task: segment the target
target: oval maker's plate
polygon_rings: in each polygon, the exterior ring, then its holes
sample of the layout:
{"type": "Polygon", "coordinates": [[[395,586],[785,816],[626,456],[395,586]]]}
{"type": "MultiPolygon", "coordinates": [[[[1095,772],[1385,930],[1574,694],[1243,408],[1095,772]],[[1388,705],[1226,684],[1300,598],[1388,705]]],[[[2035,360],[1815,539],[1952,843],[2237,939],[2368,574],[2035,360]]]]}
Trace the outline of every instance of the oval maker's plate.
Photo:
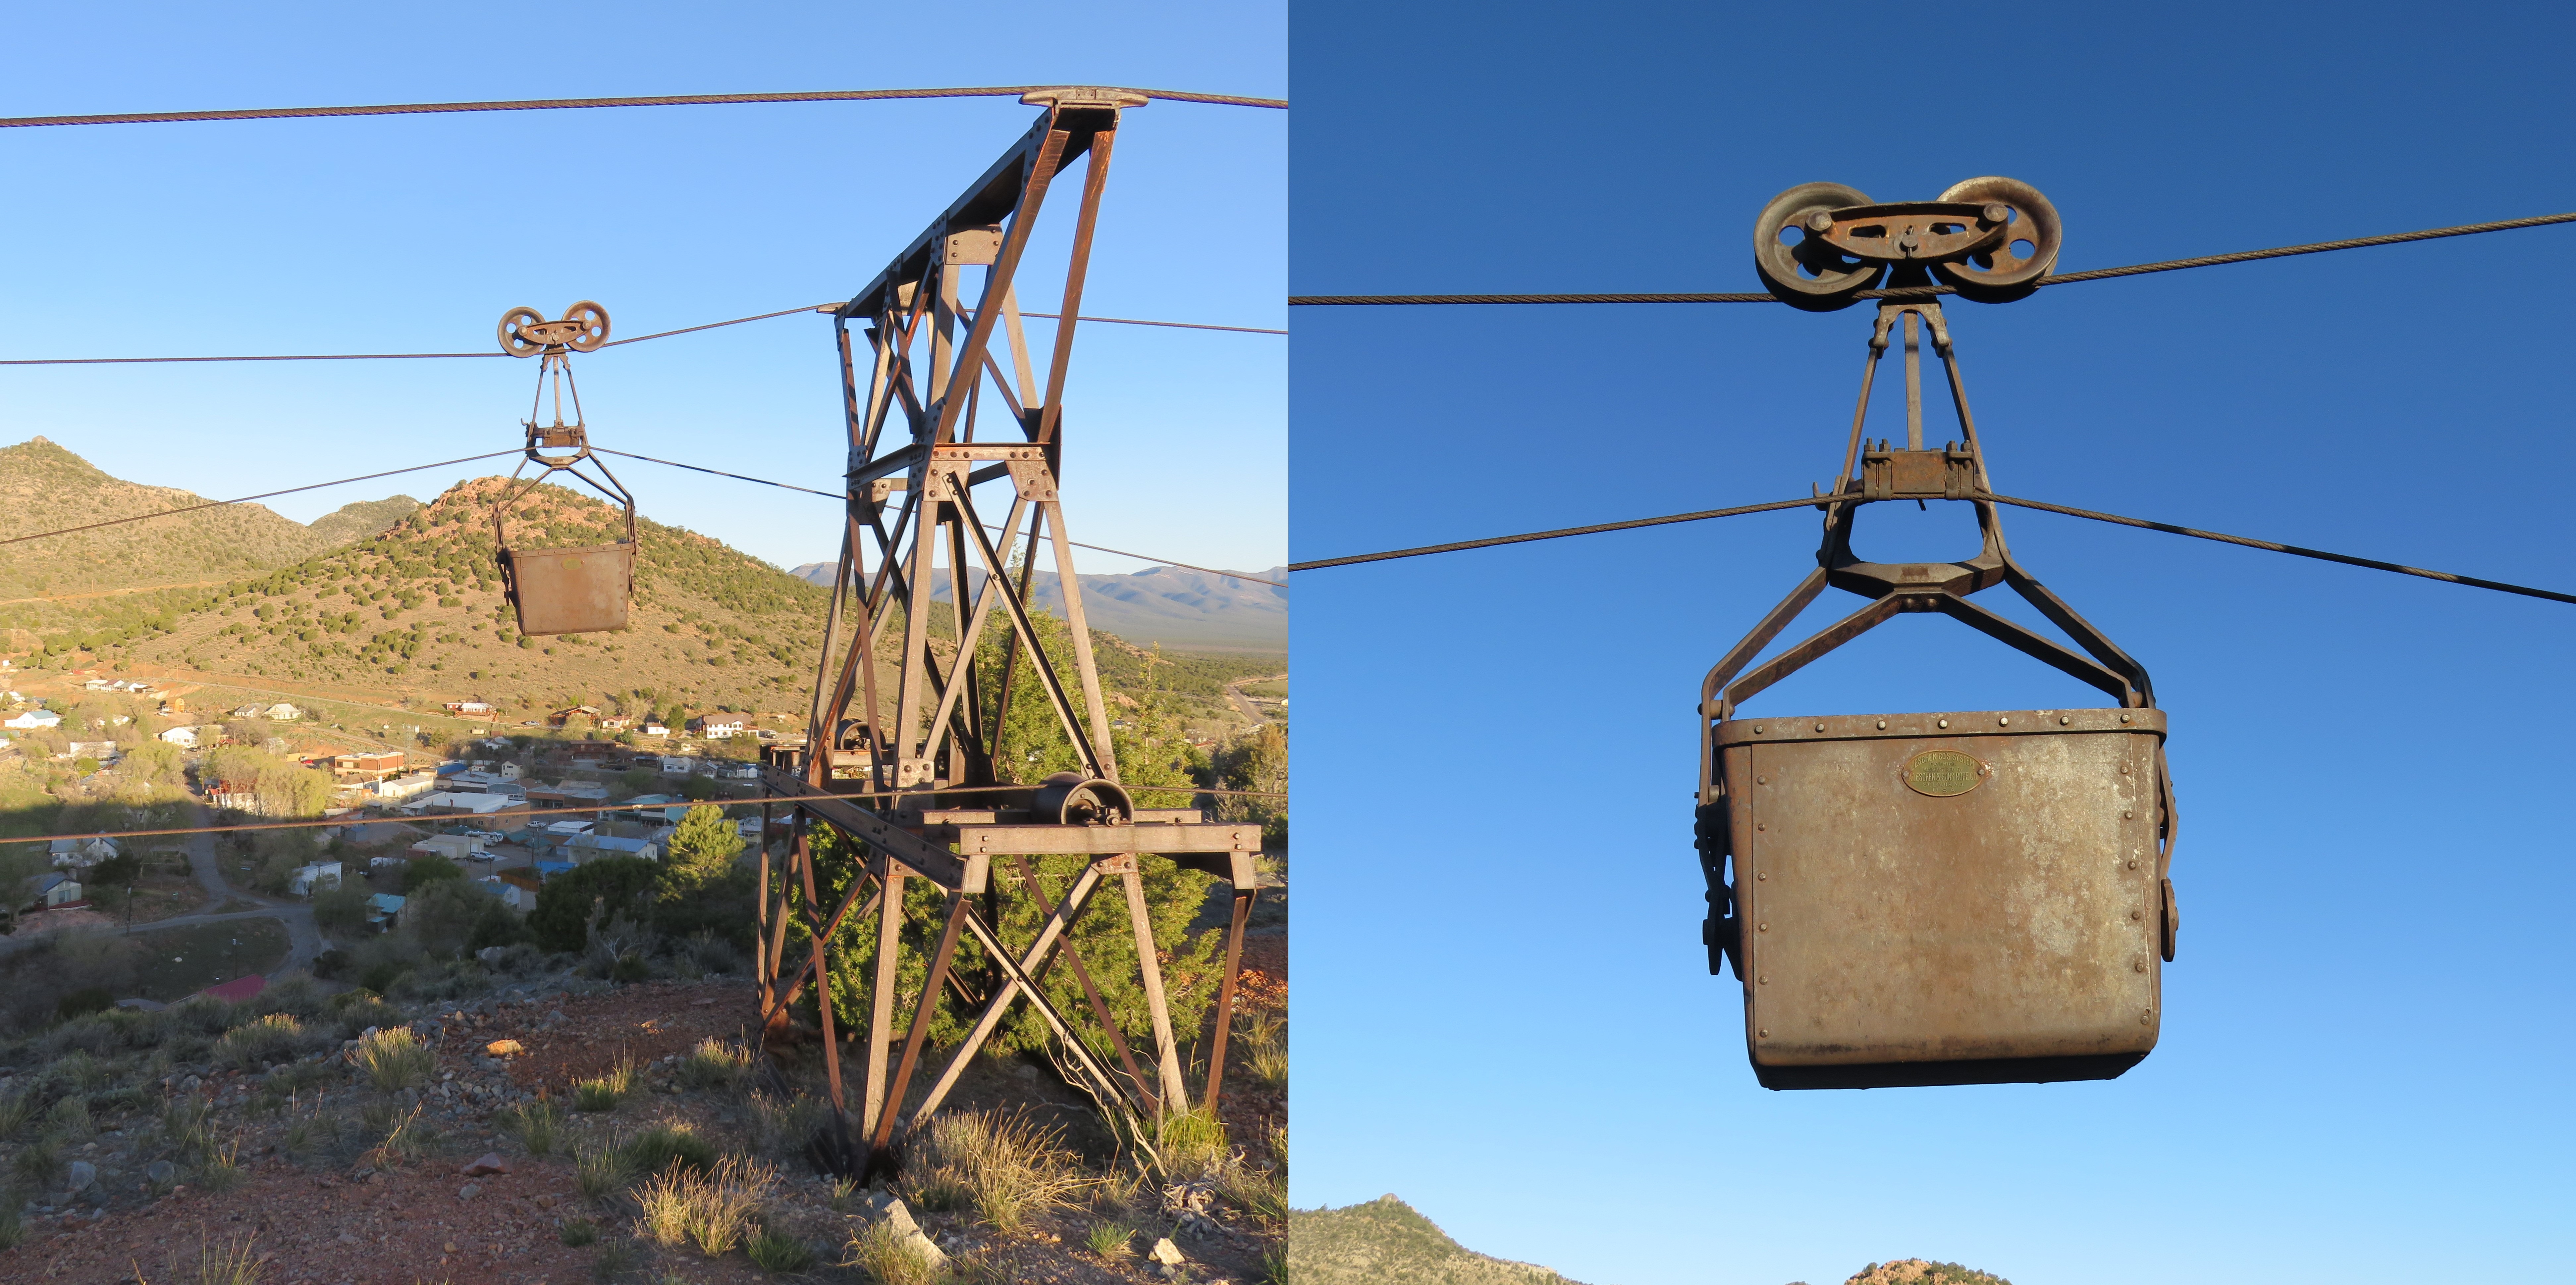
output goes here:
{"type": "Polygon", "coordinates": [[[1967,754],[1951,750],[1937,749],[1923,752],[1908,760],[1902,770],[1903,782],[1915,792],[1934,797],[1950,797],[1965,794],[1982,783],[1986,770],[1982,762],[1967,754]]]}

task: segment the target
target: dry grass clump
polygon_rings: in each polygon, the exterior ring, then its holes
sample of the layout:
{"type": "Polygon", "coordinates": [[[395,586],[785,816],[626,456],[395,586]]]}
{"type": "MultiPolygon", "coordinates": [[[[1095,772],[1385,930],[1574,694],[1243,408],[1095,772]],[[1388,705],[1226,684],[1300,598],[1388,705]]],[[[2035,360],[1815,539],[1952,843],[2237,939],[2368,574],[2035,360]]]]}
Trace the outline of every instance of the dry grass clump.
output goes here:
{"type": "Polygon", "coordinates": [[[605,1112],[615,1110],[625,1097],[632,1092],[637,1071],[631,1059],[621,1058],[618,1064],[600,1077],[577,1081],[575,1087],[575,1108],[583,1112],[605,1112]]]}
{"type": "Polygon", "coordinates": [[[795,1274],[805,1272],[816,1263],[816,1255],[810,1246],[794,1237],[766,1230],[752,1234],[745,1246],[747,1256],[758,1266],[774,1274],[795,1274]]]}
{"type": "Polygon", "coordinates": [[[1073,1155],[1061,1145],[1060,1131],[1038,1127],[1023,1114],[997,1111],[945,1113],[932,1119],[926,1132],[912,1140],[904,1184],[913,1202],[927,1209],[972,1209],[985,1223],[1004,1233],[1023,1231],[1031,1214],[1064,1204],[1068,1196],[1090,1184],[1073,1155]]]}
{"type": "Polygon", "coordinates": [[[380,1030],[362,1038],[355,1052],[358,1065],[365,1071],[377,1089],[390,1093],[421,1084],[435,1068],[435,1053],[420,1042],[408,1026],[399,1026],[380,1030]]]}
{"type": "Polygon", "coordinates": [[[780,1156],[793,1156],[805,1150],[829,1109],[821,1100],[801,1093],[783,1101],[764,1092],[754,1091],[748,1100],[751,1110],[747,1125],[750,1139],[757,1150],[780,1156]]]}
{"type": "Polygon", "coordinates": [[[919,1248],[900,1237],[889,1220],[878,1220],[847,1244],[848,1256],[838,1265],[859,1271],[865,1279],[879,1285],[942,1285],[944,1274],[939,1264],[919,1248]]]}
{"type": "Polygon", "coordinates": [[[542,1099],[519,1105],[495,1117],[501,1128],[518,1139],[532,1156],[550,1155],[559,1143],[563,1120],[562,1112],[552,1102],[542,1099]]]}
{"type": "Polygon", "coordinates": [[[1250,1012],[1243,1019],[1239,1035],[1247,1065],[1257,1079],[1266,1086],[1281,1087],[1288,1082],[1289,1065],[1286,1021],[1276,1011],[1264,1009],[1250,1012]]]}
{"type": "Polygon", "coordinates": [[[1226,1139],[1222,1123],[1201,1108],[1168,1110],[1155,1126],[1154,1152],[1156,1170],[1161,1177],[1174,1181],[1189,1181],[1211,1176],[1224,1167],[1227,1159],[1226,1139]]]}
{"type": "Polygon", "coordinates": [[[290,1013],[278,1012],[260,1017],[226,1032],[215,1046],[215,1059],[224,1065],[247,1068],[290,1059],[306,1041],[306,1032],[302,1023],[290,1013]]]}
{"type": "Polygon", "coordinates": [[[599,1147],[580,1152],[576,1157],[576,1183],[583,1196],[595,1200],[601,1200],[624,1186],[631,1175],[621,1152],[611,1147],[599,1147]]]}
{"type": "Polygon", "coordinates": [[[733,1087],[741,1082],[750,1067],[752,1055],[748,1048],[710,1037],[698,1044],[681,1063],[678,1069],[678,1078],[689,1088],[703,1090],[733,1087]]]}
{"type": "Polygon", "coordinates": [[[712,1143],[696,1134],[691,1126],[684,1122],[654,1128],[637,1135],[618,1148],[620,1158],[630,1173],[641,1175],[656,1174],[677,1164],[703,1174],[712,1172],[719,1162],[719,1153],[712,1143]]]}
{"type": "Polygon", "coordinates": [[[760,1200],[774,1181],[775,1171],[766,1165],[727,1157],[705,1173],[677,1164],[646,1180],[633,1193],[642,1211],[636,1223],[638,1234],[668,1249],[692,1242],[708,1257],[722,1256],[749,1235],[760,1200]]]}
{"type": "Polygon", "coordinates": [[[427,1128],[420,1123],[424,1107],[415,1104],[409,1111],[397,1113],[383,1108],[370,1108],[366,1113],[368,1125],[384,1130],[382,1140],[366,1154],[368,1162],[378,1168],[391,1168],[405,1160],[416,1158],[426,1150],[428,1145],[427,1128]]]}

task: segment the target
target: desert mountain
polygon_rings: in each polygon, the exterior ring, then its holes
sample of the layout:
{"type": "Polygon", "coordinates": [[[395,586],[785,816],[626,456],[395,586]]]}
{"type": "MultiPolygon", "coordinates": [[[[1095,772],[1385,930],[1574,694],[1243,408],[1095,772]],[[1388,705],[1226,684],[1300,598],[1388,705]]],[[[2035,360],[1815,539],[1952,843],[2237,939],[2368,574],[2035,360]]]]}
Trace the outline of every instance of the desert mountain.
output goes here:
{"type": "Polygon", "coordinates": [[[419,501],[406,495],[396,495],[382,500],[352,503],[319,518],[310,524],[310,529],[329,546],[334,547],[379,534],[422,507],[419,501]]]}
{"type": "MultiPolygon", "coordinates": [[[[0,565],[0,626],[40,630],[72,622],[95,624],[151,617],[229,580],[262,574],[352,539],[374,534],[419,504],[401,496],[351,505],[304,526],[256,504],[229,505],[10,546],[0,565]]],[[[0,449],[0,539],[203,504],[206,499],[186,490],[141,485],[116,478],[42,436],[0,449]]]]}
{"type": "MultiPolygon", "coordinates": [[[[1288,641],[1288,577],[1284,566],[1244,575],[1211,573],[1160,565],[1132,574],[1076,574],[1089,624],[1138,643],[1182,649],[1202,648],[1286,652],[1288,641]]],[[[1032,593],[1038,602],[1061,615],[1064,609],[1060,584],[1053,572],[1041,569],[1032,579],[1032,593]]],[[[790,573],[827,588],[831,583],[838,563],[827,561],[800,565],[790,573]]],[[[980,587],[980,572],[970,582],[980,587]]]]}
{"type": "MultiPolygon", "coordinates": [[[[493,702],[515,723],[579,703],[629,713],[723,707],[750,712],[797,712],[809,698],[828,592],[705,536],[638,517],[639,558],[630,627],[605,634],[523,637],[500,585],[488,511],[506,479],[464,481],[373,535],[187,595],[157,614],[117,626],[12,635],[13,650],[41,641],[57,665],[111,660],[174,678],[278,683],[343,699],[428,706],[467,698],[493,702]]],[[[1104,631],[1094,631],[1105,681],[1121,691],[1169,691],[1189,705],[1222,710],[1224,681],[1276,667],[1274,658],[1157,657],[1104,631]]],[[[604,544],[624,534],[624,517],[590,496],[542,486],[515,505],[508,530],[513,546],[533,548],[604,544]]]]}
{"type": "Polygon", "coordinates": [[[1289,1216],[1289,1254],[1292,1277],[1305,1285],[1370,1285],[1399,1281],[1414,1285],[1578,1285],[1546,1267],[1489,1257],[1462,1248],[1430,1220],[1390,1193],[1374,1201],[1338,1209],[1292,1210],[1289,1216]]]}
{"type": "MultiPolygon", "coordinates": [[[[15,545],[0,563],[0,599],[135,589],[140,586],[221,580],[265,571],[312,554],[326,544],[312,529],[257,505],[236,505],[15,545]]],[[[0,450],[0,539],[203,503],[205,498],[181,489],[145,486],[117,479],[41,436],[0,450]]]]}

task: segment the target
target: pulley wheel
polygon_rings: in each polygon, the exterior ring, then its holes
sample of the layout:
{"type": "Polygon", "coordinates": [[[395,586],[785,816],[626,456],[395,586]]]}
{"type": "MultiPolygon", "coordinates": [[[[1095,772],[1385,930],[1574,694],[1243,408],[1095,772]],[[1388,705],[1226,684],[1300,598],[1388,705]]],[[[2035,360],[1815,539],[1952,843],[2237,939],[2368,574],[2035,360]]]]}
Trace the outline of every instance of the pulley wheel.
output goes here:
{"type": "Polygon", "coordinates": [[[2053,205],[2037,189],[2016,179],[1990,176],[1970,179],[1955,185],[1942,194],[1941,201],[2002,204],[2011,210],[2010,232],[2006,240],[1988,252],[1976,253],[1963,262],[1936,264],[1932,270],[1969,300],[1992,303],[2014,300],[2031,294],[2055,263],[2062,243],[2062,226],[2053,205]]]}
{"type": "Polygon", "coordinates": [[[1133,823],[1134,806],[1123,788],[1112,782],[1071,771],[1055,773],[1041,781],[1030,806],[1041,823],[1064,824],[1123,825],[1133,823]]]}
{"type": "Polygon", "coordinates": [[[1810,183],[1794,187],[1773,198],[1757,219],[1754,242],[1757,271],[1771,294],[1792,306],[1809,311],[1833,311],[1850,305],[1853,294],[1874,284],[1882,274],[1882,265],[1850,257],[1818,237],[1808,235],[1802,224],[1813,213],[1870,204],[1869,197],[1850,187],[1832,183],[1810,183]],[[1783,241],[1784,235],[1798,238],[1794,245],[1783,241]]]}
{"type": "Polygon", "coordinates": [[[579,335],[567,342],[574,351],[589,352],[599,349],[607,341],[610,325],[608,313],[600,304],[584,300],[567,308],[562,320],[578,323],[582,329],[579,335]]]}
{"type": "Polygon", "coordinates": [[[514,308],[505,313],[498,326],[498,337],[502,351],[508,355],[522,358],[538,354],[544,348],[543,344],[524,335],[521,328],[546,321],[543,315],[534,309],[522,306],[514,308]]]}

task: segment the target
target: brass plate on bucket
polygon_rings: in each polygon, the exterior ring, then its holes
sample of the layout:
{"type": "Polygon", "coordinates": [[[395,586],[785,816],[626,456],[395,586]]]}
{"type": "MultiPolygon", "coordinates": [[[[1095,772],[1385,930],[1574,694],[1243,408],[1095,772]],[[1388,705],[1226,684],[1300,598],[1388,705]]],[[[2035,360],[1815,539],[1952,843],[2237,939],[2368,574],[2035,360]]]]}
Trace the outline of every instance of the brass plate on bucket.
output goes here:
{"type": "Polygon", "coordinates": [[[1935,749],[1919,754],[1907,761],[1902,770],[1904,783],[1915,792],[1932,797],[1950,797],[1967,794],[1983,782],[1985,774],[1984,765],[1974,757],[1956,751],[1935,749]]]}

